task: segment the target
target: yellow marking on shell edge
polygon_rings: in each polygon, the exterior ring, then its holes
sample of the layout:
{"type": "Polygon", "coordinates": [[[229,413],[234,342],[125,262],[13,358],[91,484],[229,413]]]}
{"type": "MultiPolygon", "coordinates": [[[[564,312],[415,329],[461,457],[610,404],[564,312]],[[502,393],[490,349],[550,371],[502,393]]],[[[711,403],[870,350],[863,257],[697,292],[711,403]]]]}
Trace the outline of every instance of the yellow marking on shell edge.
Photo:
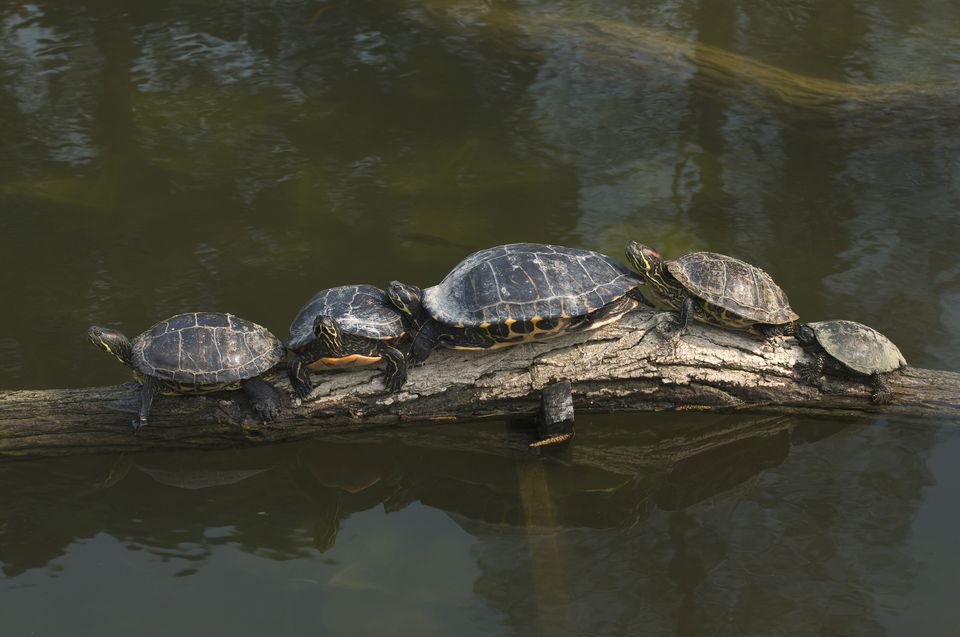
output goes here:
{"type": "Polygon", "coordinates": [[[360,366],[372,364],[380,361],[382,357],[375,357],[356,354],[340,357],[323,357],[309,364],[308,367],[312,370],[317,371],[321,371],[325,369],[334,368],[360,366]]]}
{"type": "Polygon", "coordinates": [[[481,329],[486,330],[490,327],[490,323],[488,322],[482,322],[479,327],[481,329]]]}

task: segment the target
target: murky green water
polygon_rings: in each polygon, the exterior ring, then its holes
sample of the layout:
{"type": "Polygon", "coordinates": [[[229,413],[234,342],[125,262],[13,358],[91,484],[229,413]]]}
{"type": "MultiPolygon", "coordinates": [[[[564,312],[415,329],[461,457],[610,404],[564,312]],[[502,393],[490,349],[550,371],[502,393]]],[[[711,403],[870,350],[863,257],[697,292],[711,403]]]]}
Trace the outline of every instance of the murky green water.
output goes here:
{"type": "MultiPolygon", "coordinates": [[[[859,319],[889,334],[913,365],[957,370],[960,353],[960,11],[954,2],[578,2],[461,3],[453,2],[100,2],[0,2],[0,387],[62,387],[123,382],[128,372],[84,341],[88,323],[112,324],[133,334],[180,310],[232,311],[283,334],[294,313],[314,291],[335,284],[400,279],[430,285],[470,250],[521,239],[583,246],[620,256],[627,238],[640,239],[672,255],[699,248],[734,254],[770,270],[803,317],[859,319]]],[[[558,457],[541,459],[517,451],[506,423],[426,428],[241,451],[63,459],[0,464],[0,615],[5,635],[139,634],[696,635],[944,635],[960,629],[955,593],[960,583],[960,437],[954,422],[858,422],[651,414],[580,417],[577,442],[558,457]]]]}

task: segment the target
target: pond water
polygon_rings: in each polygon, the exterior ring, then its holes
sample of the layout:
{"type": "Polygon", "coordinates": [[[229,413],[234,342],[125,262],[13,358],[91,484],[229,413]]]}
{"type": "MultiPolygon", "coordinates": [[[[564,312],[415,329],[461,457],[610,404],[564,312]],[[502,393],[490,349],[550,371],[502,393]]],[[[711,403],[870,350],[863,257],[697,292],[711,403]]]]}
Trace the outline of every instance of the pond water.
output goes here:
{"type": "MultiPolygon", "coordinates": [[[[110,324],[132,335],[176,312],[203,309],[233,312],[283,334],[297,309],[317,290],[337,284],[397,279],[431,285],[472,250],[517,240],[584,246],[621,258],[627,239],[640,239],[670,256],[702,248],[739,256],[770,271],[804,319],[849,318],[870,324],[894,339],[912,365],[960,371],[960,31],[960,8],[953,2],[544,2],[482,3],[436,0],[99,2],[0,2],[0,279],[5,300],[0,318],[0,386],[5,389],[115,384],[128,372],[85,342],[89,323],[110,324]]],[[[555,457],[532,457],[509,445],[510,422],[424,427],[244,450],[86,457],[0,463],[0,613],[4,635],[332,634],[503,635],[850,635],[951,634],[960,629],[960,512],[960,436],[956,421],[842,421],[685,414],[581,415],[576,442],[555,457]]]]}

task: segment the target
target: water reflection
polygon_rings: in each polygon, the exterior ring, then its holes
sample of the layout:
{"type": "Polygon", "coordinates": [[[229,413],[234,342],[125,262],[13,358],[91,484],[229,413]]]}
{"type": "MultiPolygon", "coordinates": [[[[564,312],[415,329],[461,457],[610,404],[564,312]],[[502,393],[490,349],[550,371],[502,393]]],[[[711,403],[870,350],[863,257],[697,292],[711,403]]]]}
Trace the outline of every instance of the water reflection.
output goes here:
{"type": "MultiPolygon", "coordinates": [[[[537,458],[502,444],[503,432],[493,425],[399,430],[372,435],[240,451],[150,454],[0,464],[4,489],[0,523],[0,557],[9,591],[35,568],[51,572],[79,551],[97,550],[105,558],[125,546],[130,560],[169,563],[172,578],[230,571],[220,556],[239,550],[259,559],[326,563],[333,569],[317,581],[367,590],[383,589],[374,579],[384,566],[405,561],[401,529],[437,510],[467,534],[460,539],[448,529],[436,541],[472,545],[474,588],[516,631],[624,634],[642,623],[662,632],[742,629],[757,635],[786,624],[800,632],[828,627],[847,634],[877,634],[876,595],[909,590],[918,565],[903,549],[921,490],[932,483],[922,457],[931,432],[926,428],[849,425],[826,422],[693,416],[639,430],[603,419],[583,429],[576,446],[555,457],[537,458]]],[[[406,575],[394,572],[395,586],[426,586],[430,596],[442,583],[420,581],[420,565],[406,575]]],[[[446,525],[430,522],[431,534],[446,525]]]]}

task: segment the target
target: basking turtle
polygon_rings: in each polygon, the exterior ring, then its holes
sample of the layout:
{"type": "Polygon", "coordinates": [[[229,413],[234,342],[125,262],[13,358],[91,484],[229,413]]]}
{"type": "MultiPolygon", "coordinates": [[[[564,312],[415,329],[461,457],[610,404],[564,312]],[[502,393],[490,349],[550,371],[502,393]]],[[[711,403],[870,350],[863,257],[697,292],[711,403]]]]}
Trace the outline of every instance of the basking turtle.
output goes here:
{"type": "Polygon", "coordinates": [[[665,262],[658,253],[645,245],[631,240],[626,248],[626,256],[633,269],[651,284],[658,299],[671,308],[680,312],[679,322],[681,333],[692,319],[720,327],[748,330],[767,337],[790,332],[798,316],[791,308],[786,295],[764,270],[729,256],[708,252],[693,252],[665,262]]]}
{"type": "MultiPolygon", "coordinates": [[[[408,355],[409,363],[423,363],[437,345],[457,349],[480,350],[513,345],[527,341],[594,329],[615,321],[642,303],[649,304],[636,288],[643,282],[607,255],[587,250],[545,244],[520,243],[493,247],[473,253],[463,260],[437,285],[424,290],[394,281],[386,289],[393,304],[420,327],[408,355]]],[[[547,422],[567,422],[563,417],[546,417],[547,422]]],[[[571,435],[559,434],[558,440],[569,439],[571,435]]]]}
{"type": "Polygon", "coordinates": [[[155,325],[130,341],[120,331],[93,325],[88,330],[88,338],[134,370],[134,379],[142,385],[139,418],[133,421],[134,433],[146,425],[153,398],[158,394],[195,394],[243,388],[249,397],[258,416],[264,420],[274,419],[281,407],[280,396],[275,388],[259,377],[282,359],[284,352],[281,342],[265,328],[230,314],[207,312],[196,312],[176,315],[155,325]]]}
{"type": "Polygon", "coordinates": [[[896,371],[906,366],[906,362],[897,346],[884,335],[868,326],[848,320],[830,320],[798,325],[795,334],[799,342],[813,357],[813,363],[797,363],[796,368],[804,382],[816,385],[826,370],[863,378],[872,384],[871,401],[877,404],[891,403],[892,395],[883,378],[884,374],[896,371]]]}
{"type": "Polygon", "coordinates": [[[386,363],[384,385],[390,391],[398,391],[407,380],[406,358],[395,346],[407,331],[406,319],[391,303],[382,290],[371,285],[347,285],[319,291],[303,306],[290,326],[290,334],[286,346],[295,353],[289,362],[289,375],[292,386],[301,398],[305,398],[313,388],[308,369],[318,370],[327,367],[342,367],[373,364],[382,360],[386,363]]]}

